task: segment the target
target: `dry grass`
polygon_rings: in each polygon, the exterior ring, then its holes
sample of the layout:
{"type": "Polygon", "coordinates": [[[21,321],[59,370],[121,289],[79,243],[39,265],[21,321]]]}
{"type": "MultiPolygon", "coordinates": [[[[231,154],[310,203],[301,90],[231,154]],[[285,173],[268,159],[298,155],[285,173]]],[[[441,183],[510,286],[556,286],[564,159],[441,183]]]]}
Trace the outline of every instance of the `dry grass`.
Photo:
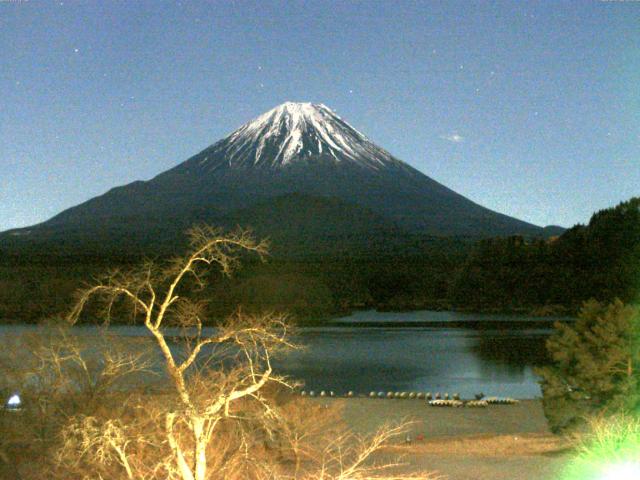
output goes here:
{"type": "Polygon", "coordinates": [[[563,479],[568,480],[588,480],[605,478],[631,478],[631,472],[614,474],[615,468],[620,468],[625,465],[632,466],[634,478],[638,478],[638,465],[640,465],[640,419],[633,415],[621,414],[611,416],[601,415],[589,419],[586,430],[582,432],[577,432],[569,438],[576,451],[563,479]]]}
{"type": "Polygon", "coordinates": [[[386,451],[399,454],[434,454],[441,455],[495,457],[506,456],[530,456],[559,453],[564,451],[571,446],[565,439],[550,434],[540,433],[529,433],[518,435],[473,435],[461,437],[421,440],[415,440],[409,444],[389,446],[386,451]]]}

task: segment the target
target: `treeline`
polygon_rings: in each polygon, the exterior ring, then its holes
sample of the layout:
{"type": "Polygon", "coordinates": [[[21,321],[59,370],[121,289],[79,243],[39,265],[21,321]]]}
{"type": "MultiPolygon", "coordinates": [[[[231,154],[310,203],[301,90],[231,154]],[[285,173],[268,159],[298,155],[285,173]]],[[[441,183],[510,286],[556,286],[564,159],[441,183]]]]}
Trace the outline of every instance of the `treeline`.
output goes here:
{"type": "MultiPolygon", "coordinates": [[[[265,262],[248,258],[243,261],[243,267],[228,278],[216,272],[205,276],[206,288],[200,291],[195,285],[187,284],[188,295],[206,303],[210,319],[221,319],[241,307],[244,311],[258,312],[266,310],[288,312],[300,321],[311,322],[361,309],[411,310],[430,308],[450,308],[446,302],[452,271],[462,264],[471,245],[466,241],[436,240],[429,244],[397,252],[380,252],[376,255],[348,254],[318,257],[312,256],[289,258],[277,255],[267,258],[265,262]]],[[[73,300],[75,290],[93,277],[97,277],[111,270],[128,268],[144,260],[143,256],[121,257],[114,255],[88,255],[78,256],[53,254],[6,256],[0,265],[0,317],[6,321],[29,322],[64,313],[73,300]]],[[[113,316],[117,319],[117,307],[113,316]]]]}
{"type": "Polygon", "coordinates": [[[566,231],[562,236],[548,240],[526,241],[520,237],[482,241],[465,262],[453,283],[450,295],[452,307],[477,311],[532,311],[542,313],[576,313],[584,301],[592,298],[607,303],[618,297],[624,302],[637,301],[640,290],[640,198],[633,198],[613,208],[602,210],[593,215],[588,225],[578,225],[566,231]]]}
{"type": "MultiPolygon", "coordinates": [[[[207,304],[209,317],[216,321],[240,307],[250,311],[287,311],[300,321],[311,322],[361,309],[395,310],[448,309],[482,312],[532,313],[544,315],[576,313],[584,301],[593,298],[605,302],[618,298],[625,302],[632,302],[640,291],[640,198],[634,198],[617,206],[594,214],[588,225],[575,226],[557,238],[534,240],[521,237],[500,238],[475,242],[468,239],[448,239],[406,237],[390,246],[365,250],[345,249],[335,254],[296,251],[296,255],[288,255],[284,240],[265,263],[247,258],[242,268],[229,279],[217,273],[209,275],[207,289],[188,292],[207,304]]],[[[35,321],[63,312],[71,304],[74,291],[86,281],[110,269],[127,267],[146,259],[141,253],[123,255],[114,247],[107,253],[77,253],[31,246],[29,250],[0,252],[0,317],[6,321],[35,321]]],[[[163,259],[175,252],[159,249],[155,259],[163,259]]]]}

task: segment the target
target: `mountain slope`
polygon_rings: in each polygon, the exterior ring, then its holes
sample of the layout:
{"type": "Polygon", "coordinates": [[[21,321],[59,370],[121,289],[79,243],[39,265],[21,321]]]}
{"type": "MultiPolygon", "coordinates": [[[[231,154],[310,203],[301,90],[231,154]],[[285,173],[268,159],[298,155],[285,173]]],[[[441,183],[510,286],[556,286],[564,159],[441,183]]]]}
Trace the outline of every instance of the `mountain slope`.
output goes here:
{"type": "Polygon", "coordinates": [[[186,161],[146,182],[136,182],[117,188],[57,215],[48,221],[25,231],[81,230],[95,234],[109,230],[144,231],[145,224],[169,231],[181,228],[194,221],[214,221],[219,218],[233,216],[233,212],[295,193],[303,194],[298,198],[317,197],[333,198],[375,213],[407,232],[442,236],[447,235],[491,236],[516,234],[543,236],[543,230],[539,227],[487,209],[467,199],[423,174],[376,145],[324,105],[288,102],[269,111],[244,125],[226,137],[186,161]]]}

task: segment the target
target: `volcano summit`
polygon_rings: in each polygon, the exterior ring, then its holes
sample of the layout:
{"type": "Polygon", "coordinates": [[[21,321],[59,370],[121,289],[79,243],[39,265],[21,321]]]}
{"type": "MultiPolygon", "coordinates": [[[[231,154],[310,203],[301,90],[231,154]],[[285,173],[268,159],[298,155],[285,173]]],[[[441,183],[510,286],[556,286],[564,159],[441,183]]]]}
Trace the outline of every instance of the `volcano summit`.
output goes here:
{"type": "MultiPolygon", "coordinates": [[[[182,229],[196,221],[224,224],[237,223],[248,226],[272,224],[267,230],[278,230],[284,221],[303,220],[304,228],[319,235],[332,235],[331,226],[321,227],[328,220],[319,212],[350,211],[349,217],[364,233],[363,215],[378,225],[383,224],[397,232],[442,236],[459,235],[484,237],[516,234],[543,236],[542,228],[482,207],[423,174],[376,145],[323,104],[287,102],[259,116],[186,161],[148,181],[138,181],[111,190],[103,195],[71,208],[36,226],[11,232],[15,235],[31,233],[39,229],[43,232],[92,235],[116,231],[126,238],[128,231],[135,235],[150,229],[165,232],[182,229]],[[326,204],[330,207],[317,209],[318,204],[326,204]]],[[[347,229],[350,220],[342,226],[347,229]]]]}
{"type": "Polygon", "coordinates": [[[378,170],[394,164],[402,164],[388,153],[372,143],[362,134],[345,122],[326,106],[321,104],[287,102],[269,111],[244,125],[227,137],[211,147],[212,158],[220,159],[218,162],[206,160],[201,162],[215,169],[221,162],[235,168],[253,167],[279,169],[300,162],[327,162],[352,164],[367,169],[378,170]]]}

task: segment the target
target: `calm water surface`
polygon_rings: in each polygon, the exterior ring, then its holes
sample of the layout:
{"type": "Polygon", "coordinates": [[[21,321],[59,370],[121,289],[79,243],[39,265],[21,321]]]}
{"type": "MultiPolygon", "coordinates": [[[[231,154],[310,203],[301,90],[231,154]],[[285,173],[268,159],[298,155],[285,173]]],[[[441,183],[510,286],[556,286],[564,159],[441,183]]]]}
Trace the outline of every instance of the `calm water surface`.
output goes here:
{"type": "Polygon", "coordinates": [[[301,339],[308,347],[305,351],[290,354],[281,367],[287,373],[306,382],[306,389],[331,390],[340,393],[349,390],[362,393],[373,391],[414,391],[459,393],[468,398],[479,391],[489,395],[510,396],[518,398],[532,398],[542,395],[533,368],[546,362],[544,342],[551,332],[553,319],[543,319],[520,316],[486,315],[421,311],[402,313],[360,312],[352,316],[334,320],[331,327],[309,328],[302,333],[301,339]]]}
{"type": "MultiPolygon", "coordinates": [[[[352,390],[358,393],[373,391],[412,391],[461,393],[465,398],[481,391],[488,395],[511,396],[517,398],[532,398],[540,396],[540,389],[532,367],[545,363],[544,342],[551,331],[553,319],[539,319],[527,317],[425,311],[401,313],[388,313],[369,311],[333,320],[328,326],[303,328],[294,340],[306,346],[303,350],[293,352],[275,362],[275,367],[279,372],[302,380],[307,390],[332,390],[339,394],[352,390]]],[[[123,326],[113,329],[124,336],[139,336],[147,334],[143,328],[123,326]]],[[[0,326],[0,334],[11,334],[30,327],[18,326],[0,326]]],[[[80,327],[89,334],[93,327],[80,327]]]]}

